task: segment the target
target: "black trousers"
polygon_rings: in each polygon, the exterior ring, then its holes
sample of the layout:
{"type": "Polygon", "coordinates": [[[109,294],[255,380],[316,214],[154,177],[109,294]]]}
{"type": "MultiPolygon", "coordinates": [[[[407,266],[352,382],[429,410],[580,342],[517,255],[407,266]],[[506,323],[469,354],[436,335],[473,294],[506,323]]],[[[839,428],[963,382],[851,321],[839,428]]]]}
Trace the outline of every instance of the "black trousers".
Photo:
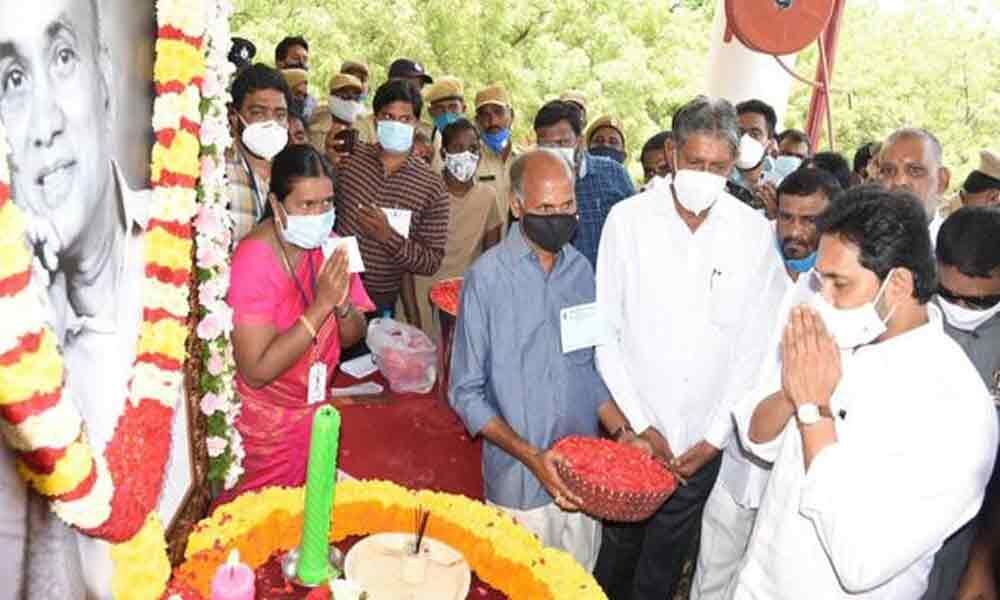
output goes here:
{"type": "Polygon", "coordinates": [[[722,459],[721,455],[708,463],[689,480],[687,486],[680,486],[662,507],[648,520],[637,523],[604,523],[602,544],[593,575],[611,600],[672,600],[676,592],[685,561],[697,556],[696,540],[700,531],[704,505],[718,475],[722,459]]]}

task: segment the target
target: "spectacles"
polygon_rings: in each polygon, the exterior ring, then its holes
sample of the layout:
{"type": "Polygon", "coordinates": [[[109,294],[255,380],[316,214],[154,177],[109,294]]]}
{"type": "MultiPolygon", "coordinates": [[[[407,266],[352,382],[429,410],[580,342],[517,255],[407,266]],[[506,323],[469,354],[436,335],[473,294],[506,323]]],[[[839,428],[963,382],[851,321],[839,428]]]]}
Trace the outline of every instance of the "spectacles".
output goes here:
{"type": "Polygon", "coordinates": [[[940,284],[936,292],[940,297],[949,302],[965,306],[972,309],[981,310],[988,310],[1000,303],[1000,294],[977,296],[971,296],[961,295],[949,290],[940,284]]]}

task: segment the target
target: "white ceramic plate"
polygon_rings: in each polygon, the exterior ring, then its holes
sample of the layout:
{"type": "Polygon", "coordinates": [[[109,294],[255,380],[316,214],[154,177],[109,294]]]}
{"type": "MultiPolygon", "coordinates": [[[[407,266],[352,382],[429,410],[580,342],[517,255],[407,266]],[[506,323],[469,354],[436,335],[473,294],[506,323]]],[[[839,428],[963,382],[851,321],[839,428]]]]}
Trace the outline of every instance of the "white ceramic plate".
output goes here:
{"type": "MultiPolygon", "coordinates": [[[[344,567],[346,577],[360,584],[367,592],[370,600],[466,600],[471,584],[471,570],[467,562],[460,553],[444,543],[429,537],[424,538],[421,551],[423,575],[422,582],[411,576],[409,580],[404,580],[404,561],[407,556],[407,548],[412,547],[415,536],[411,533],[383,533],[370,536],[355,544],[347,554],[344,567]]],[[[422,568],[410,564],[411,575],[417,574],[422,568]]]]}

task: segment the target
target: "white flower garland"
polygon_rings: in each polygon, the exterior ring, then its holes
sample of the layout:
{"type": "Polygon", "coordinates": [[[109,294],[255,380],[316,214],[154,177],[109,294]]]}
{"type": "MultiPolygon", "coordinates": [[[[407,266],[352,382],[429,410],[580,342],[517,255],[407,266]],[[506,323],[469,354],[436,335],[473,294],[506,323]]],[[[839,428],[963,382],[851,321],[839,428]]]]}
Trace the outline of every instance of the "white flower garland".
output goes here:
{"type": "Polygon", "coordinates": [[[233,224],[228,208],[225,154],[231,142],[227,110],[231,98],[227,87],[235,68],[229,61],[230,35],[229,20],[234,8],[230,0],[205,1],[207,31],[205,39],[207,68],[202,88],[202,107],[203,113],[200,139],[203,149],[201,157],[200,204],[195,226],[197,250],[196,261],[199,284],[200,319],[196,333],[203,343],[205,367],[199,387],[201,394],[199,405],[201,411],[208,419],[208,436],[206,442],[210,461],[209,478],[223,481],[225,489],[234,488],[243,473],[244,452],[241,439],[235,427],[240,405],[234,389],[235,364],[230,339],[233,323],[233,312],[226,302],[230,276],[230,258],[233,224]]]}

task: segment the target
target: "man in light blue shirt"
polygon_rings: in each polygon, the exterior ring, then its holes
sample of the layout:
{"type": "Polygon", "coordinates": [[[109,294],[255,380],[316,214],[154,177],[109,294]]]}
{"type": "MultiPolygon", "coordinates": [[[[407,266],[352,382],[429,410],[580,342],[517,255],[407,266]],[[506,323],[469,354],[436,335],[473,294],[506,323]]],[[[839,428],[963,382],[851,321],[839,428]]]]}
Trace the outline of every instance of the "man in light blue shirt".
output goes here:
{"type": "Polygon", "coordinates": [[[636,440],[595,369],[593,346],[563,353],[561,338],[561,311],[595,301],[594,271],[585,257],[569,244],[578,221],[572,172],[558,154],[541,149],[519,156],[511,166],[511,207],[519,221],[512,226],[503,242],[482,256],[466,273],[453,350],[449,399],[471,434],[485,437],[483,460],[487,500],[505,510],[549,545],[568,551],[588,570],[592,570],[600,545],[600,524],[579,511],[579,500],[568,490],[555,468],[561,457],[550,449],[555,442],[568,435],[598,436],[600,423],[623,442],[636,440]]]}

